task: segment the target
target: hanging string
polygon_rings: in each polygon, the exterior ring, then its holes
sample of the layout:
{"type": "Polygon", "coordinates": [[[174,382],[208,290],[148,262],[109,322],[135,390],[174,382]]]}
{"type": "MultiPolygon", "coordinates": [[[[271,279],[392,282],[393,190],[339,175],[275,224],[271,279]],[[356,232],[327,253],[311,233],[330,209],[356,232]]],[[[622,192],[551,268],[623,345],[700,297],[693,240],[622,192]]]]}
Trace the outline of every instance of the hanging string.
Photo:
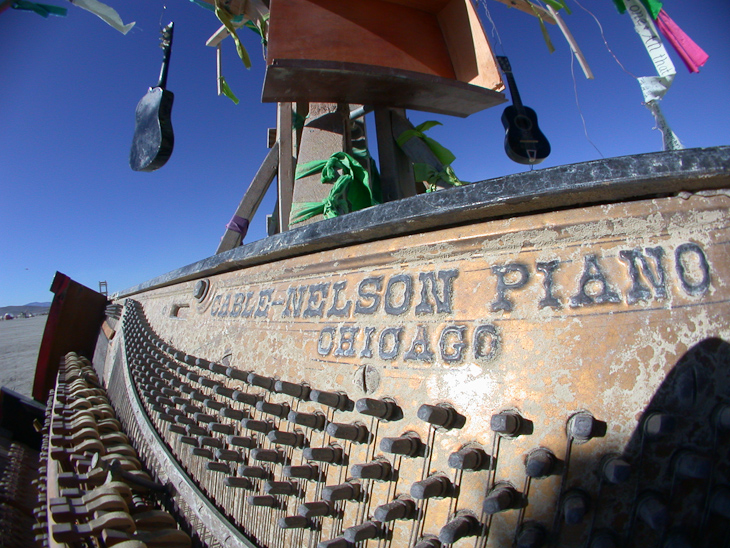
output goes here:
{"type": "Polygon", "coordinates": [[[160,16],[159,25],[160,30],[162,31],[164,27],[163,26],[163,19],[165,14],[166,8],[166,4],[163,3],[162,11],[160,16]]]}
{"type": "Polygon", "coordinates": [[[579,100],[577,85],[574,69],[574,61],[575,59],[571,52],[570,58],[571,60],[570,66],[573,83],[574,94],[576,106],[583,126],[584,134],[586,139],[593,147],[597,152],[601,158],[605,158],[605,157],[595,143],[591,139],[588,133],[586,121],[581,108],[579,100]]]}
{"type": "Polygon", "coordinates": [[[578,0],[573,0],[577,5],[591,16],[599,27],[600,33],[603,40],[605,46],[608,51],[612,56],[621,69],[633,78],[637,79],[639,78],[625,68],[616,55],[610,47],[606,38],[604,32],[603,28],[599,20],[593,13],[578,2],[578,0]]]}
{"type": "Polygon", "coordinates": [[[491,34],[494,39],[495,36],[500,48],[500,53],[504,54],[504,47],[500,36],[495,23],[492,18],[487,5],[486,0],[479,0],[479,2],[482,6],[485,12],[487,18],[492,26],[492,30],[491,34]]]}

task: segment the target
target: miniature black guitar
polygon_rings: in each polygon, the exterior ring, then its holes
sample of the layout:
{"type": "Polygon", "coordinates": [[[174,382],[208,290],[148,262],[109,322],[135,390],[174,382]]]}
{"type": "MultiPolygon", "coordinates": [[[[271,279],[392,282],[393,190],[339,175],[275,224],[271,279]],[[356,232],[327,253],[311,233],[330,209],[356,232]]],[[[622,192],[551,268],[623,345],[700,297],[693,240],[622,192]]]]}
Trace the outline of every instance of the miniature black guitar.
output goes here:
{"type": "Polygon", "coordinates": [[[136,120],[135,130],[130,155],[130,167],[136,171],[153,171],[163,166],[171,156],[174,144],[174,136],[171,121],[171,112],[174,98],[174,94],[166,89],[167,76],[173,37],[173,24],[171,21],[162,31],[161,46],[164,52],[159,81],[156,87],[150,89],[137,105],[135,114],[136,120]]]}
{"type": "Polygon", "coordinates": [[[510,90],[513,105],[506,108],[503,113],[501,118],[505,131],[505,150],[509,158],[518,163],[530,165],[542,162],[551,152],[550,143],[538,127],[537,116],[534,110],[522,104],[516,84],[514,80],[509,61],[507,57],[497,56],[500,66],[506,77],[510,90]]]}

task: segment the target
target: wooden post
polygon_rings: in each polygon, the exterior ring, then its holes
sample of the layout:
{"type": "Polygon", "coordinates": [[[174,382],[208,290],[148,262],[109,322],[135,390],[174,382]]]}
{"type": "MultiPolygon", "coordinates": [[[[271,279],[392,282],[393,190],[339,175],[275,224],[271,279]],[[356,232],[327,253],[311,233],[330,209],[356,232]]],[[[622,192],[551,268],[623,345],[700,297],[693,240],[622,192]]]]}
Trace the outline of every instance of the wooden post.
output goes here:
{"type": "Polygon", "coordinates": [[[283,232],[288,230],[290,218],[294,185],[294,173],[295,163],[293,153],[292,103],[279,103],[277,114],[277,128],[279,148],[278,187],[279,219],[279,230],[283,232]]]}
{"type": "MultiPolygon", "coordinates": [[[[388,202],[416,195],[416,189],[411,162],[396,143],[396,137],[393,130],[393,109],[385,108],[375,108],[375,114],[376,132],[380,165],[381,190],[383,202],[388,202]]],[[[405,117],[404,109],[398,109],[403,117],[405,117]]]]}

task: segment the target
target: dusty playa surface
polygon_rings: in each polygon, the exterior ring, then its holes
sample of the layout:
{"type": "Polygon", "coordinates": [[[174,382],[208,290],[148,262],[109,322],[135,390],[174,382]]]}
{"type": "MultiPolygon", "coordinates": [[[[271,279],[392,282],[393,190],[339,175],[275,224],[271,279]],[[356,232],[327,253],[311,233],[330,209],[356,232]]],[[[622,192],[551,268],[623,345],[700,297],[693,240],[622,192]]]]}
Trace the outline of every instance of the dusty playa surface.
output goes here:
{"type": "Polygon", "coordinates": [[[43,315],[30,318],[18,318],[11,320],[0,321],[0,386],[9,388],[26,396],[31,396],[36,364],[47,316],[43,315]]]}

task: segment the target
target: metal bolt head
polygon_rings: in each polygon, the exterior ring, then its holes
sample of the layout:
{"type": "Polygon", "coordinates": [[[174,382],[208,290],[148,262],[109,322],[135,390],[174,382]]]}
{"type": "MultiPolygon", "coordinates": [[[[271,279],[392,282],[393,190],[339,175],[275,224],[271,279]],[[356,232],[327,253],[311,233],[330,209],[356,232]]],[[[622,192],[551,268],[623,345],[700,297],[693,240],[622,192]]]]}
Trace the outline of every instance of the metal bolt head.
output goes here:
{"type": "Polygon", "coordinates": [[[210,284],[209,280],[205,279],[197,281],[194,287],[193,293],[193,297],[199,301],[203,301],[207,295],[210,284]]]}

